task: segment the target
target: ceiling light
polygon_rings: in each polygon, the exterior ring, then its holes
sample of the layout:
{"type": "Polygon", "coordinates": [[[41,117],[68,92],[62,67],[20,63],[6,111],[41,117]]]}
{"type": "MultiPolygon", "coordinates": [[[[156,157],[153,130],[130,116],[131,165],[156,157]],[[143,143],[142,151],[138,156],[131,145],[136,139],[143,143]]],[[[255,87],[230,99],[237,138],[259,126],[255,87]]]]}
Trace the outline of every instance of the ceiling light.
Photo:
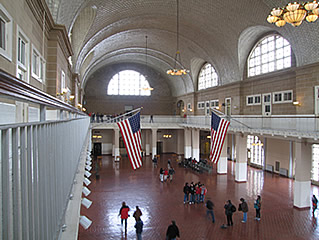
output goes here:
{"type": "Polygon", "coordinates": [[[289,3],[284,7],[280,8],[273,8],[270,13],[271,14],[267,17],[267,21],[272,24],[274,24],[278,27],[282,27],[287,23],[288,23],[295,27],[300,26],[302,22],[306,19],[307,22],[314,22],[318,19],[319,11],[318,4],[317,0],[313,1],[300,3],[297,2],[289,3]]]}
{"type": "Polygon", "coordinates": [[[177,36],[176,41],[176,51],[175,55],[174,68],[172,69],[167,70],[167,73],[168,75],[177,76],[185,75],[190,71],[188,70],[182,66],[181,56],[179,48],[179,0],[176,0],[177,20],[177,25],[176,23],[177,28],[176,32],[177,36]],[[177,68],[177,65],[178,61],[181,68],[177,68]]]}

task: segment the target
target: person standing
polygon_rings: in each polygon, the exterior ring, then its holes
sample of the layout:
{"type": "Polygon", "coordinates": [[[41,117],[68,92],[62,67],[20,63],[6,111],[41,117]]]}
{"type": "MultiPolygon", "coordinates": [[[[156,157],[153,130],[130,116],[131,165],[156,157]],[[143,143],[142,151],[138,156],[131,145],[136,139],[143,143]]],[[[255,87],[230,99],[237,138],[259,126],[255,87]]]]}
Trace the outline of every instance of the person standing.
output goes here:
{"type": "Polygon", "coordinates": [[[173,178],[173,174],[175,174],[175,172],[174,168],[171,167],[168,172],[170,178],[170,182],[172,182],[173,178]]]}
{"type": "Polygon", "coordinates": [[[194,204],[195,202],[195,187],[193,182],[191,182],[190,187],[190,199],[189,204],[194,204]]]}
{"type": "Polygon", "coordinates": [[[150,115],[150,121],[148,122],[153,123],[153,115],[150,115]]]}
{"type": "Polygon", "coordinates": [[[184,204],[188,202],[189,200],[189,195],[190,189],[187,182],[186,181],[184,188],[183,187],[184,197],[184,204]]]}
{"type": "Polygon", "coordinates": [[[214,224],[215,220],[213,209],[214,205],[212,201],[208,200],[207,199],[206,206],[207,210],[206,211],[206,216],[208,217],[210,214],[212,217],[212,221],[214,224]]]}
{"type": "Polygon", "coordinates": [[[142,240],[142,239],[143,223],[141,219],[139,217],[136,222],[134,227],[136,228],[136,232],[137,240],[142,240]]]}
{"type": "Polygon", "coordinates": [[[170,225],[169,226],[166,233],[166,240],[176,240],[176,237],[180,237],[179,232],[179,230],[174,220],[172,220],[172,224],[170,225]]]}
{"type": "Polygon", "coordinates": [[[163,182],[164,178],[164,171],[162,167],[160,170],[160,181],[163,182]]]}
{"type": "Polygon", "coordinates": [[[204,203],[206,192],[207,194],[207,190],[204,184],[202,184],[201,189],[200,202],[203,202],[204,203]]]}
{"type": "Polygon", "coordinates": [[[136,206],[136,209],[134,213],[133,212],[133,217],[134,217],[137,222],[138,220],[138,218],[139,220],[142,215],[142,213],[138,206],[136,206]]]}
{"type": "Polygon", "coordinates": [[[227,200],[229,201],[226,201],[224,206],[225,212],[225,214],[227,218],[227,225],[229,226],[233,226],[233,222],[232,217],[233,213],[236,211],[236,207],[231,203],[231,200],[227,200]]]}
{"type": "Polygon", "coordinates": [[[260,221],[260,217],[261,205],[261,197],[262,196],[258,195],[256,201],[255,199],[254,207],[256,210],[256,215],[255,220],[256,220],[260,221]]]}
{"type": "Polygon", "coordinates": [[[243,212],[243,218],[242,222],[245,223],[246,223],[247,219],[248,205],[244,198],[242,198],[240,199],[241,203],[240,205],[239,203],[239,209],[237,209],[243,212]]]}
{"type": "Polygon", "coordinates": [[[317,208],[318,200],[314,194],[313,193],[312,200],[313,212],[312,210],[313,214],[314,216],[315,211],[317,208]]]}
{"type": "Polygon", "coordinates": [[[129,216],[128,213],[130,210],[130,209],[126,204],[125,202],[122,202],[122,206],[119,212],[119,216],[121,216],[121,224],[123,227],[123,222],[125,222],[125,232],[127,232],[127,220],[129,216]]]}

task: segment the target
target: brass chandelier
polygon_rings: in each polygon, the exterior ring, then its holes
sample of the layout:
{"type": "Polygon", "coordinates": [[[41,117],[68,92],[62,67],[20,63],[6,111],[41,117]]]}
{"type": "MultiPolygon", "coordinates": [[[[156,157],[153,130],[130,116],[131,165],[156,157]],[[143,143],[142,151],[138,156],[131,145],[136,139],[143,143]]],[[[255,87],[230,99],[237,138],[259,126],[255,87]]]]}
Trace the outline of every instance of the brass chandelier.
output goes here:
{"type": "Polygon", "coordinates": [[[295,27],[300,26],[304,19],[309,22],[315,22],[318,18],[319,12],[318,3],[316,0],[314,1],[299,3],[298,2],[288,3],[285,7],[279,8],[273,8],[270,13],[271,14],[267,17],[267,21],[272,24],[274,24],[278,27],[282,27],[287,23],[288,23],[295,27]]]}
{"type": "Polygon", "coordinates": [[[177,29],[176,31],[177,35],[176,52],[175,57],[174,68],[172,69],[167,70],[167,74],[169,75],[176,76],[185,75],[190,71],[188,70],[182,66],[181,57],[179,49],[179,0],[176,0],[177,5],[177,29]],[[178,60],[182,68],[178,69],[177,66],[177,64],[178,60]]]}

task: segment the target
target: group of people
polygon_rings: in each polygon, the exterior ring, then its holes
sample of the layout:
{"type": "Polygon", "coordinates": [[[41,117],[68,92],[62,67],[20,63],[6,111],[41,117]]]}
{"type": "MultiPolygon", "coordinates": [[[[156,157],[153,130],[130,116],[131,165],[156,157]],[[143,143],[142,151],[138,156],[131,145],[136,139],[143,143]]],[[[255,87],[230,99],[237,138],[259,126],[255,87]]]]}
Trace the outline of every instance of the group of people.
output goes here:
{"type": "MultiPolygon", "coordinates": [[[[235,213],[237,209],[235,205],[230,201],[232,200],[227,200],[225,203],[224,208],[227,221],[227,226],[233,226],[233,221],[232,217],[234,213],[235,213]]],[[[242,222],[245,223],[247,222],[248,205],[245,199],[244,198],[240,198],[240,203],[238,207],[238,211],[242,211],[243,213],[243,217],[242,222]]],[[[206,215],[207,217],[211,216],[213,218],[211,219],[213,223],[215,222],[214,209],[214,205],[213,203],[209,198],[206,202],[206,206],[207,210],[206,211],[206,215]]],[[[260,194],[259,196],[258,194],[257,198],[254,203],[254,207],[256,211],[256,215],[255,220],[260,221],[261,200],[260,194]]],[[[223,228],[226,228],[226,225],[222,225],[223,228]]]]}
{"type": "MultiPolygon", "coordinates": [[[[175,170],[174,169],[171,165],[171,163],[169,159],[168,162],[168,167],[166,168],[160,168],[159,174],[160,174],[159,176],[160,180],[162,183],[167,181],[169,178],[170,182],[173,180],[173,175],[175,174],[175,170]]],[[[157,161],[156,159],[156,163],[157,165],[157,161]]]]}
{"type": "Polygon", "coordinates": [[[204,202],[205,196],[207,192],[207,190],[204,184],[199,183],[201,182],[196,183],[192,182],[191,183],[189,186],[187,181],[183,189],[184,197],[184,204],[189,203],[189,204],[202,203],[204,202]]]}
{"type": "MultiPolygon", "coordinates": [[[[133,214],[134,220],[135,218],[135,223],[134,228],[135,226],[136,232],[137,240],[142,240],[143,225],[144,225],[142,220],[141,219],[142,213],[141,209],[137,206],[136,205],[136,209],[133,214]]],[[[129,214],[130,209],[126,204],[125,202],[122,202],[122,207],[120,208],[119,215],[121,218],[121,224],[123,228],[123,224],[124,222],[125,229],[125,233],[127,233],[127,220],[130,215],[129,214]]],[[[176,237],[179,237],[179,230],[174,220],[172,220],[172,224],[168,226],[168,228],[166,234],[166,240],[176,240],[176,237]]]]}
{"type": "MultiPolygon", "coordinates": [[[[136,232],[137,240],[142,240],[143,223],[141,219],[142,213],[142,212],[138,206],[136,206],[136,209],[134,213],[133,212],[133,217],[134,217],[136,222],[135,223],[134,227],[136,228],[136,232]]],[[[125,202],[122,202],[122,207],[120,208],[119,215],[121,218],[121,224],[123,228],[123,224],[124,222],[125,230],[125,234],[127,231],[127,220],[129,216],[129,213],[130,209],[126,204],[125,202]]]]}

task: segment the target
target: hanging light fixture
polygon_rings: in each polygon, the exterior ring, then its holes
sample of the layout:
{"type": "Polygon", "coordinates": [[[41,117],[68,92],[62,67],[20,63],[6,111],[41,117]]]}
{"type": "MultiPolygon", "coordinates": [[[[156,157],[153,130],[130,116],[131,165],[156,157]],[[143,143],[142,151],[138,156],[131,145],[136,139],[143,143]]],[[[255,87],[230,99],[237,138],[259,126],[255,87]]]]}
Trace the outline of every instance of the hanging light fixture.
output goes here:
{"type": "Polygon", "coordinates": [[[289,3],[284,7],[280,8],[273,8],[270,13],[271,14],[267,17],[267,21],[272,24],[274,24],[278,27],[282,27],[287,23],[288,23],[295,27],[300,26],[304,19],[308,22],[314,22],[318,19],[319,11],[318,4],[317,0],[316,0],[308,2],[300,3],[297,2],[289,3]]]}
{"type": "Polygon", "coordinates": [[[179,48],[179,0],[176,0],[177,16],[177,32],[176,30],[177,37],[176,52],[175,57],[174,68],[172,69],[167,70],[167,74],[175,76],[178,76],[187,74],[190,71],[186,69],[182,66],[181,56],[179,48]],[[177,66],[177,64],[178,60],[182,68],[178,69],[177,66]]]}
{"type": "MultiPolygon", "coordinates": [[[[145,40],[146,42],[145,47],[146,45],[145,50],[146,48],[145,53],[146,57],[145,58],[145,64],[146,68],[144,69],[147,69],[148,63],[148,37],[146,34],[145,39],[147,40],[145,40]]],[[[144,87],[142,88],[141,89],[141,90],[146,91],[151,91],[155,89],[151,87],[144,87]]],[[[149,76],[145,75],[144,74],[145,78],[145,79],[149,76]]]]}

